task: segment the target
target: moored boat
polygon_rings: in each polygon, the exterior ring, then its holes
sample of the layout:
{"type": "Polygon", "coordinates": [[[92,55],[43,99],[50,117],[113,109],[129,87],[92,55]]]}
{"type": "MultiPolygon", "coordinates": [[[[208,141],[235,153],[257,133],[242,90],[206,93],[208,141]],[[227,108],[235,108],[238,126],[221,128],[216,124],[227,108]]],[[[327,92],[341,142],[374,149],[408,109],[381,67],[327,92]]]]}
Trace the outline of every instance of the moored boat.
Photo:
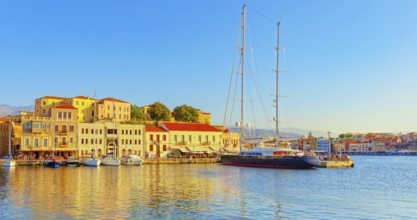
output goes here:
{"type": "Polygon", "coordinates": [[[60,168],[62,166],[62,162],[53,157],[53,158],[50,159],[45,161],[44,163],[45,167],[54,168],[60,168]]]}
{"type": "Polygon", "coordinates": [[[121,163],[124,165],[134,165],[138,166],[142,165],[143,161],[139,156],[132,154],[128,155],[126,155],[121,158],[121,163]]]}
{"type": "Polygon", "coordinates": [[[79,160],[73,157],[69,157],[66,161],[66,165],[70,167],[79,167],[81,164],[79,160]]]}
{"type": "Polygon", "coordinates": [[[101,162],[102,165],[111,166],[119,166],[120,164],[120,160],[116,157],[115,157],[113,153],[110,153],[104,157],[101,162]]]}
{"type": "Polygon", "coordinates": [[[272,148],[267,148],[259,147],[261,143],[265,142],[266,138],[257,138],[250,140],[253,142],[260,142],[255,149],[247,150],[243,150],[244,134],[243,130],[244,126],[243,104],[244,100],[244,75],[245,66],[244,62],[245,54],[245,21],[246,7],[244,4],[242,15],[242,27],[241,66],[241,115],[240,122],[237,123],[240,129],[240,153],[237,155],[221,155],[221,162],[225,165],[227,165],[273,168],[294,169],[309,169],[320,165],[320,161],[318,157],[311,155],[306,155],[301,151],[280,147],[279,122],[278,102],[279,98],[278,92],[279,80],[279,51],[280,47],[279,43],[280,35],[280,22],[278,22],[277,47],[276,45],[277,55],[277,60],[275,72],[276,74],[275,98],[274,102],[276,115],[274,119],[275,121],[275,142],[272,148]]]}
{"type": "Polygon", "coordinates": [[[307,169],[315,167],[320,165],[320,160],[315,156],[307,156],[303,155],[301,151],[291,150],[292,149],[272,148],[255,148],[255,149],[243,151],[237,155],[222,155],[221,162],[226,165],[244,166],[253,167],[275,168],[290,169],[307,169]]]}

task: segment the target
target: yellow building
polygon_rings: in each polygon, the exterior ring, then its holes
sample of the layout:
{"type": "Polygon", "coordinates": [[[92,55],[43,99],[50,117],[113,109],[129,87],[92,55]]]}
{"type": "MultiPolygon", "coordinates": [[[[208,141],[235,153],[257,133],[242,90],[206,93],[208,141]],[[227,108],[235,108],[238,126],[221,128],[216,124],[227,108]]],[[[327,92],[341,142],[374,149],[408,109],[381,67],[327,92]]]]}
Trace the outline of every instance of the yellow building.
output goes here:
{"type": "Polygon", "coordinates": [[[198,123],[205,124],[211,124],[211,114],[206,112],[202,112],[200,109],[196,109],[196,110],[198,114],[198,123]]]}
{"type": "Polygon", "coordinates": [[[69,99],[64,97],[50,96],[45,96],[35,100],[35,116],[42,117],[50,117],[52,107],[64,104],[65,101],[69,99]]]}
{"type": "Polygon", "coordinates": [[[183,153],[189,151],[187,152],[202,153],[207,153],[218,152],[221,146],[221,142],[222,132],[214,127],[206,124],[192,123],[167,122],[163,122],[160,127],[168,132],[169,150],[179,150],[183,153]]]}
{"type": "Polygon", "coordinates": [[[160,127],[154,126],[146,126],[145,129],[145,146],[146,146],[145,150],[147,157],[166,157],[166,155],[170,152],[168,148],[168,147],[170,143],[169,137],[169,133],[167,131],[160,127]]]}
{"type": "Polygon", "coordinates": [[[20,153],[27,157],[41,159],[48,155],[52,155],[55,150],[56,155],[63,157],[70,156],[76,156],[77,152],[76,138],[77,134],[77,110],[75,107],[68,105],[58,105],[60,106],[55,106],[50,109],[50,113],[51,117],[26,116],[22,116],[22,131],[20,153]]]}
{"type": "Polygon", "coordinates": [[[55,106],[62,105],[69,105],[73,106],[78,109],[77,115],[79,122],[84,123],[88,123],[93,122],[95,113],[97,111],[96,120],[107,119],[113,119],[114,115],[117,122],[122,122],[130,120],[130,103],[120,100],[112,98],[107,98],[100,100],[95,100],[94,98],[83,96],[78,96],[71,98],[60,97],[52,96],[45,96],[35,100],[35,116],[42,117],[50,117],[51,113],[51,108],[55,106]],[[95,109],[95,104],[97,101],[97,109],[95,109]]]}
{"type": "Polygon", "coordinates": [[[99,120],[108,119],[115,119],[115,122],[123,122],[130,121],[131,108],[131,104],[127,102],[113,98],[104,98],[106,99],[102,99],[97,103],[98,111],[97,109],[98,114],[98,118],[99,120]]]}
{"type": "Polygon", "coordinates": [[[228,129],[224,127],[226,126],[213,126],[217,129],[221,131],[222,131],[221,139],[222,145],[223,150],[231,152],[235,152],[240,150],[240,137],[239,133],[234,133],[229,131],[231,130],[228,129]]]}
{"type": "Polygon", "coordinates": [[[110,153],[114,153],[118,157],[128,154],[134,154],[140,156],[144,156],[144,137],[144,125],[134,124],[122,124],[103,120],[92,123],[79,123],[78,130],[78,141],[80,156],[84,156],[95,152],[96,156],[100,157],[110,153]]]}
{"type": "Polygon", "coordinates": [[[94,111],[95,113],[94,107],[95,99],[93,98],[88,97],[84,96],[76,96],[66,101],[66,104],[71,105],[78,109],[78,114],[77,112],[78,120],[78,121],[82,123],[84,122],[89,123],[89,122],[93,122],[94,118],[94,111]]]}

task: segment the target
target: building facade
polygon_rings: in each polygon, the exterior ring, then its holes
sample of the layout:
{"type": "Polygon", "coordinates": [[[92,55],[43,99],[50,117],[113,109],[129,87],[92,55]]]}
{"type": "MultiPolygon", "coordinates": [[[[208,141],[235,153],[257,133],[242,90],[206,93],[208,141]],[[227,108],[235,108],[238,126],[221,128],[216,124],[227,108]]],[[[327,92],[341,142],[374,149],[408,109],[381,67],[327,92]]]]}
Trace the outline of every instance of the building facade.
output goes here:
{"type": "Polygon", "coordinates": [[[131,104],[127,102],[118,99],[112,98],[104,98],[106,99],[101,99],[97,104],[97,112],[98,120],[104,120],[109,119],[113,120],[114,119],[116,123],[119,122],[123,122],[130,121],[131,112],[131,104]]]}

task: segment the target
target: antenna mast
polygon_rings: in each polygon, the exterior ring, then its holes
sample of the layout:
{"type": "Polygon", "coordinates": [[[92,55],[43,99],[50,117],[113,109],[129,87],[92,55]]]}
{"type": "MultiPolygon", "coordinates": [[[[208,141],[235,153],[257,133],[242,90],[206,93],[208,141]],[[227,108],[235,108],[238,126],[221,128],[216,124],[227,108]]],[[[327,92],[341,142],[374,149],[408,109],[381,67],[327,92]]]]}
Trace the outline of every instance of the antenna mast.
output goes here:
{"type": "Polygon", "coordinates": [[[275,124],[276,128],[276,145],[278,144],[279,134],[279,59],[280,41],[280,20],[277,24],[278,31],[277,36],[277,44],[276,51],[277,55],[276,66],[276,89],[275,98],[276,106],[275,104],[276,110],[275,124]]]}
{"type": "Polygon", "coordinates": [[[244,70],[245,50],[245,18],[246,10],[246,6],[244,3],[242,11],[242,27],[241,25],[242,31],[242,38],[241,57],[242,60],[241,65],[241,75],[242,79],[241,86],[241,110],[240,129],[240,152],[242,152],[243,139],[244,130],[243,126],[244,120],[244,76],[244,70]]]}

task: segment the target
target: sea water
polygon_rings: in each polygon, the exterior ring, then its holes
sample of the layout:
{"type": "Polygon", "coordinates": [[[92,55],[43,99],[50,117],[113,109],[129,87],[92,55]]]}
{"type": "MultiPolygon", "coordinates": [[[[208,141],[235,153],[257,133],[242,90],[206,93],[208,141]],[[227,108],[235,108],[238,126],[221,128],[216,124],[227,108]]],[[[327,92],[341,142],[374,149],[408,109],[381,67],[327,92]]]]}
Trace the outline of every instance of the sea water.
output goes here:
{"type": "Polygon", "coordinates": [[[157,165],[145,164],[140,167],[131,166],[109,167],[65,167],[54,169],[37,166],[20,166],[0,169],[0,219],[117,219],[406,219],[417,218],[417,157],[413,156],[354,156],[355,168],[298,170],[240,167],[217,164],[166,164],[157,165]]]}

